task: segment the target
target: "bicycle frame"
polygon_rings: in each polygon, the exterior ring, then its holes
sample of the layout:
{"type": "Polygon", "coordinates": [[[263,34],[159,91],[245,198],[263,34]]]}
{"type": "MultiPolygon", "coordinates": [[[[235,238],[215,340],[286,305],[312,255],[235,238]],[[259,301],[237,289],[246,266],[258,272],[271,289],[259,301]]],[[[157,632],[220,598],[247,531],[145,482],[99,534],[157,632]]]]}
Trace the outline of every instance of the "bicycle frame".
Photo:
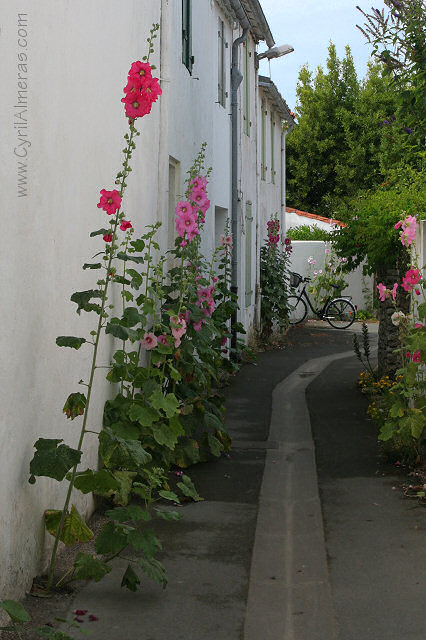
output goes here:
{"type": "Polygon", "coordinates": [[[311,310],[319,319],[323,319],[326,309],[331,300],[333,299],[332,296],[328,296],[322,308],[320,309],[315,309],[312,305],[308,295],[306,291],[306,284],[304,284],[302,291],[296,296],[300,299],[303,297],[307,302],[311,310]]]}

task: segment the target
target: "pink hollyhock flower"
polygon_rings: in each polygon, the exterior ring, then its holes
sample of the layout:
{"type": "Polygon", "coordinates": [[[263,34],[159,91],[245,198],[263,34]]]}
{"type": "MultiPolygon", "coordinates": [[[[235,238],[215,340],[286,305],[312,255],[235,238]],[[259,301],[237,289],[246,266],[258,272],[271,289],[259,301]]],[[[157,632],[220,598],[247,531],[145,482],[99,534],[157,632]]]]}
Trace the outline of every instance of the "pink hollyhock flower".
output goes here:
{"type": "Polygon", "coordinates": [[[419,270],[414,268],[410,268],[406,273],[404,277],[403,276],[402,286],[405,291],[411,291],[416,284],[421,280],[421,274],[419,270]]]}
{"type": "Polygon", "coordinates": [[[186,332],[186,321],[182,318],[181,318],[175,316],[170,318],[170,322],[172,334],[175,339],[180,339],[186,332]]]}
{"type": "Polygon", "coordinates": [[[411,358],[411,354],[408,350],[405,355],[407,359],[410,359],[411,358]]]}
{"type": "Polygon", "coordinates": [[[175,348],[178,348],[181,344],[181,339],[179,338],[175,338],[174,343],[175,348]]]}
{"type": "Polygon", "coordinates": [[[103,209],[108,215],[115,214],[120,208],[122,199],[119,194],[117,190],[108,191],[104,189],[100,190],[101,197],[99,202],[96,207],[103,209]]]}
{"type": "Polygon", "coordinates": [[[223,234],[221,234],[220,237],[220,242],[221,246],[225,247],[229,247],[231,250],[233,247],[233,241],[232,234],[230,234],[226,236],[223,234]]]}
{"type": "Polygon", "coordinates": [[[181,213],[176,216],[176,230],[179,236],[184,237],[187,232],[191,237],[195,234],[195,230],[198,229],[197,224],[197,219],[196,215],[193,210],[188,210],[181,213]]]}
{"type": "Polygon", "coordinates": [[[160,334],[162,335],[158,336],[158,343],[159,343],[165,346],[168,346],[169,344],[168,338],[166,334],[160,334]]]}
{"type": "Polygon", "coordinates": [[[406,216],[404,220],[398,222],[394,227],[396,229],[402,228],[400,235],[400,239],[402,244],[407,247],[411,245],[415,240],[416,236],[417,220],[415,216],[406,216]]]}
{"type": "Polygon", "coordinates": [[[122,231],[126,231],[128,229],[132,228],[132,223],[131,225],[130,221],[122,220],[121,225],[120,223],[120,228],[122,231]]]}
{"type": "Polygon", "coordinates": [[[107,243],[108,243],[112,242],[113,238],[113,235],[111,234],[105,234],[107,235],[103,235],[103,240],[107,243]]]}
{"type": "Polygon", "coordinates": [[[186,312],[180,312],[179,314],[179,318],[185,320],[186,326],[188,326],[190,321],[191,313],[189,310],[184,311],[186,312]]]}
{"type": "Polygon", "coordinates": [[[158,340],[154,333],[150,332],[145,334],[143,338],[140,342],[143,348],[147,350],[151,350],[157,346],[158,340]]]}
{"type": "Polygon", "coordinates": [[[421,329],[423,328],[423,324],[421,323],[416,322],[415,324],[415,328],[417,329],[421,329]]]}
{"type": "Polygon", "coordinates": [[[200,331],[202,327],[202,320],[199,321],[194,323],[193,322],[193,327],[195,331],[200,331]]]}
{"type": "Polygon", "coordinates": [[[402,223],[402,220],[398,221],[394,226],[394,229],[397,230],[401,227],[402,223]]]}
{"type": "Polygon", "coordinates": [[[291,238],[287,237],[286,237],[284,241],[285,245],[290,245],[291,243],[291,238]]]}
{"type": "Polygon", "coordinates": [[[190,179],[189,185],[191,188],[196,189],[200,188],[205,190],[207,186],[207,178],[203,176],[196,176],[196,177],[190,179]]]}
{"type": "Polygon", "coordinates": [[[389,292],[385,286],[381,283],[380,282],[377,286],[377,287],[379,294],[379,298],[381,302],[385,301],[389,294],[389,292]]]}
{"type": "Polygon", "coordinates": [[[392,289],[392,299],[395,301],[397,293],[398,283],[395,282],[392,289]]]}
{"type": "Polygon", "coordinates": [[[144,100],[149,107],[148,114],[151,110],[152,104],[157,101],[158,97],[163,93],[161,89],[157,78],[152,78],[144,83],[141,88],[141,95],[144,100]]]}
{"type": "Polygon", "coordinates": [[[218,282],[218,277],[216,276],[213,277],[213,281],[214,283],[218,282]]]}
{"type": "Polygon", "coordinates": [[[226,345],[227,341],[227,337],[225,336],[224,335],[221,339],[221,346],[222,346],[226,345]]]}
{"type": "Polygon", "coordinates": [[[421,354],[420,350],[416,350],[418,351],[413,352],[412,357],[412,361],[417,363],[421,362],[421,354]]]}
{"type": "Polygon", "coordinates": [[[327,256],[330,252],[330,249],[329,248],[325,248],[325,253],[327,256]]]}

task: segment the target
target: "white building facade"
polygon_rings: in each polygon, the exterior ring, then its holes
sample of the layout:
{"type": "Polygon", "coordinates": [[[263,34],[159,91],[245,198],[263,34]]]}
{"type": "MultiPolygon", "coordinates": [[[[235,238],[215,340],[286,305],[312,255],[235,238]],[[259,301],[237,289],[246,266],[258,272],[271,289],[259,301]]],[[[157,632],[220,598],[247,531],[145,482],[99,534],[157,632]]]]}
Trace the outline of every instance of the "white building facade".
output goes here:
{"type": "MultiPolygon", "coordinates": [[[[234,218],[237,275],[235,283],[240,302],[240,318],[248,332],[255,325],[256,292],[259,280],[258,257],[268,215],[284,206],[281,113],[267,89],[259,87],[255,47],[264,40],[269,48],[275,44],[258,0],[90,0],[47,0],[14,2],[7,0],[2,13],[1,58],[8,61],[0,70],[2,89],[0,100],[2,175],[0,197],[7,239],[0,254],[2,279],[2,332],[0,337],[2,358],[0,394],[0,481],[0,599],[19,597],[46,564],[46,550],[53,541],[44,529],[43,510],[62,507],[65,487],[46,478],[39,478],[35,486],[28,485],[29,465],[37,438],[60,438],[73,447],[79,438],[73,423],[69,424],[61,412],[65,400],[88,370],[90,353],[55,347],[57,335],[83,335],[92,329],[90,314],[78,316],[69,298],[73,292],[93,288],[93,274],[80,268],[100,249],[101,241],[88,235],[104,223],[97,204],[101,188],[111,189],[120,164],[126,123],[121,100],[130,64],[146,54],[146,40],[153,22],[161,25],[152,60],[164,92],[148,117],[143,118],[125,200],[125,213],[139,236],[147,225],[161,220],[160,242],[165,250],[174,239],[174,205],[183,196],[185,176],[203,142],[207,143],[206,167],[213,167],[208,192],[211,202],[202,243],[205,253],[213,251],[228,219],[234,218]],[[259,95],[274,108],[274,168],[269,180],[262,180],[259,141],[259,95]],[[244,81],[237,87],[237,129],[233,131],[231,72],[233,52],[244,81]],[[237,157],[232,154],[233,134],[237,140],[237,157]],[[233,47],[234,41],[245,36],[244,44],[233,47]]],[[[103,405],[111,392],[101,373],[97,379],[91,421],[101,425],[103,405]]],[[[89,516],[93,508],[92,498],[77,493],[72,500],[83,515],[89,516]]],[[[97,441],[94,435],[81,467],[96,466],[97,441]]],[[[108,365],[114,346],[106,337],[102,344],[101,359],[108,365]]]]}

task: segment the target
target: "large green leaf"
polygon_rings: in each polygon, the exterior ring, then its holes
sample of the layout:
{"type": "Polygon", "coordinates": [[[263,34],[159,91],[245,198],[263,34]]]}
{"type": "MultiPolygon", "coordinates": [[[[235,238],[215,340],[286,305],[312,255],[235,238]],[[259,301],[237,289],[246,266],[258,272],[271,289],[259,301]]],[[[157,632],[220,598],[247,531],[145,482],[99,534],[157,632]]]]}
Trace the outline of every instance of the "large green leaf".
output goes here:
{"type": "Polygon", "coordinates": [[[183,474],[182,478],[182,482],[178,482],[177,485],[185,496],[189,497],[195,501],[201,501],[204,499],[200,496],[196,490],[194,485],[189,477],[183,474]]]}
{"type": "Polygon", "coordinates": [[[179,498],[177,494],[171,491],[163,490],[159,490],[159,494],[163,499],[177,503],[179,503],[179,498]]]}
{"type": "Polygon", "coordinates": [[[146,557],[153,557],[159,548],[161,550],[161,543],[152,531],[148,530],[143,531],[136,529],[128,533],[128,540],[129,544],[131,544],[135,551],[143,551],[146,557]]]}
{"type": "Polygon", "coordinates": [[[116,554],[128,545],[128,531],[121,526],[113,522],[107,522],[102,529],[96,539],[95,544],[95,551],[100,554],[116,554]]]}
{"type": "Polygon", "coordinates": [[[162,564],[154,558],[138,558],[137,562],[141,568],[148,577],[162,585],[164,589],[167,584],[167,580],[165,570],[162,564]]]}
{"type": "Polygon", "coordinates": [[[159,445],[164,446],[168,448],[173,451],[178,441],[178,438],[167,423],[158,423],[153,430],[153,436],[155,440],[159,445]]]}
{"type": "Polygon", "coordinates": [[[22,624],[30,620],[30,616],[21,604],[15,601],[11,600],[0,601],[0,607],[7,612],[12,621],[18,623],[22,624]]]}
{"type": "Polygon", "coordinates": [[[144,406],[135,403],[131,405],[128,415],[130,419],[137,422],[142,426],[147,427],[151,427],[153,423],[159,419],[159,413],[153,409],[149,407],[144,406]]]}
{"type": "MultiPolygon", "coordinates": [[[[60,538],[61,541],[70,546],[78,542],[87,542],[92,539],[94,535],[81,516],[74,505],[72,505],[71,512],[66,515],[60,538]]],[[[62,511],[58,510],[46,510],[44,515],[46,529],[55,537],[56,537],[62,514],[62,511]]]]}
{"type": "Polygon", "coordinates": [[[106,334],[110,334],[117,338],[121,340],[126,340],[130,338],[134,341],[138,339],[138,335],[137,331],[130,328],[124,326],[120,324],[109,322],[106,327],[105,332],[106,334]]]}
{"type": "Polygon", "coordinates": [[[71,448],[67,445],[61,444],[62,439],[49,439],[39,438],[35,444],[36,452],[30,463],[30,471],[31,475],[30,480],[32,484],[36,481],[34,476],[41,476],[50,477],[62,482],[68,471],[80,462],[82,452],[71,448]]]}
{"type": "Polygon", "coordinates": [[[378,439],[382,441],[387,441],[391,439],[394,435],[396,433],[397,429],[393,423],[386,422],[381,428],[379,434],[378,439]]]}
{"type": "Polygon", "coordinates": [[[127,505],[129,500],[134,478],[137,476],[137,472],[116,470],[111,472],[113,477],[117,482],[120,488],[106,491],[104,492],[99,489],[96,493],[107,498],[112,498],[113,504],[123,505],[127,505]]]}
{"type": "Polygon", "coordinates": [[[193,439],[187,439],[184,443],[180,444],[174,449],[173,456],[173,463],[182,468],[186,468],[200,461],[200,455],[199,446],[197,441],[193,439]]]}
{"type": "Polygon", "coordinates": [[[100,235],[107,235],[111,233],[112,231],[112,229],[111,228],[107,229],[106,228],[102,228],[100,229],[99,229],[90,233],[90,237],[94,237],[100,235]]]}
{"type": "Polygon", "coordinates": [[[123,323],[127,327],[133,327],[141,322],[141,317],[137,308],[133,307],[126,307],[126,308],[123,314],[123,323]]]}
{"type": "Polygon", "coordinates": [[[77,292],[73,293],[71,297],[71,301],[77,303],[77,313],[81,314],[81,310],[91,311],[93,309],[92,305],[89,305],[89,301],[94,298],[98,298],[102,299],[104,294],[102,290],[86,290],[88,291],[77,292]]]}
{"type": "Polygon", "coordinates": [[[108,517],[112,520],[115,520],[119,522],[126,522],[130,521],[135,522],[144,521],[148,521],[152,518],[147,510],[138,505],[129,505],[125,507],[118,507],[114,509],[105,512],[108,517]]]}
{"type": "Polygon", "coordinates": [[[80,579],[92,579],[96,582],[98,582],[107,574],[112,571],[112,567],[92,555],[79,552],[74,563],[75,573],[75,578],[80,579]]]}
{"type": "Polygon", "coordinates": [[[210,434],[207,434],[207,439],[209,448],[212,454],[216,457],[220,457],[222,451],[224,447],[223,446],[221,442],[214,436],[210,434]]]}
{"type": "Polygon", "coordinates": [[[106,467],[122,467],[129,470],[137,470],[151,461],[151,455],[144,449],[139,441],[133,440],[126,440],[115,435],[110,428],[105,428],[99,435],[99,453],[106,467]]]}
{"type": "Polygon", "coordinates": [[[222,421],[214,414],[210,412],[206,412],[204,415],[204,423],[206,427],[215,431],[217,429],[221,429],[223,426],[222,421]]]}
{"type": "Polygon", "coordinates": [[[67,417],[72,420],[81,415],[83,415],[86,406],[87,400],[84,394],[76,392],[69,395],[67,399],[63,408],[63,413],[65,413],[67,417]]]}
{"type": "Polygon", "coordinates": [[[85,263],[82,268],[84,269],[82,270],[88,270],[86,269],[94,270],[101,269],[103,265],[101,264],[103,263],[85,263]]]}
{"type": "Polygon", "coordinates": [[[60,336],[56,338],[56,342],[57,346],[62,347],[69,347],[73,348],[77,350],[86,342],[86,339],[73,336],[60,336]]]}
{"type": "Polygon", "coordinates": [[[168,418],[170,418],[176,414],[179,406],[179,403],[175,395],[172,393],[167,394],[164,396],[160,389],[156,389],[149,399],[153,407],[158,410],[162,409],[165,413],[168,418]]]}
{"type": "Polygon", "coordinates": [[[102,469],[98,471],[94,471],[88,468],[87,470],[76,474],[75,479],[75,488],[85,494],[92,492],[96,494],[103,495],[107,493],[116,491],[120,489],[120,484],[111,471],[106,469],[102,469]]]}
{"type": "Polygon", "coordinates": [[[128,261],[128,260],[132,261],[136,263],[142,264],[145,262],[144,261],[143,257],[127,254],[123,252],[118,252],[116,256],[119,259],[124,261],[128,261]]]}
{"type": "Polygon", "coordinates": [[[138,576],[133,569],[129,563],[122,579],[121,587],[125,587],[134,592],[137,590],[137,586],[140,584],[140,580],[138,576]]]}

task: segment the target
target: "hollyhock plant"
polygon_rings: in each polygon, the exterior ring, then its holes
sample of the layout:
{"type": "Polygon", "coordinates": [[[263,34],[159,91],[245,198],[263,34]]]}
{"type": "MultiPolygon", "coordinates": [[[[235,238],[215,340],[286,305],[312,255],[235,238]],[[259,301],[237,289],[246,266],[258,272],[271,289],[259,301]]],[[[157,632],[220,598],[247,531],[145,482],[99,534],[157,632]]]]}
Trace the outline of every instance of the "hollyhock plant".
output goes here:
{"type": "Polygon", "coordinates": [[[113,240],[113,234],[105,234],[107,235],[103,235],[103,240],[107,243],[111,243],[113,240]]]}
{"type": "Polygon", "coordinates": [[[120,208],[122,199],[116,189],[109,191],[102,189],[100,192],[101,197],[97,207],[102,209],[109,215],[115,214],[120,208]]]}
{"type": "Polygon", "coordinates": [[[207,178],[204,176],[197,176],[195,177],[190,179],[189,184],[189,188],[193,190],[201,188],[201,189],[206,190],[207,186],[207,178]]]}
{"type": "Polygon", "coordinates": [[[400,238],[401,242],[404,246],[409,247],[415,241],[416,235],[417,224],[417,220],[415,216],[407,216],[402,220],[398,221],[393,227],[397,230],[402,229],[400,233],[400,238]]]}

